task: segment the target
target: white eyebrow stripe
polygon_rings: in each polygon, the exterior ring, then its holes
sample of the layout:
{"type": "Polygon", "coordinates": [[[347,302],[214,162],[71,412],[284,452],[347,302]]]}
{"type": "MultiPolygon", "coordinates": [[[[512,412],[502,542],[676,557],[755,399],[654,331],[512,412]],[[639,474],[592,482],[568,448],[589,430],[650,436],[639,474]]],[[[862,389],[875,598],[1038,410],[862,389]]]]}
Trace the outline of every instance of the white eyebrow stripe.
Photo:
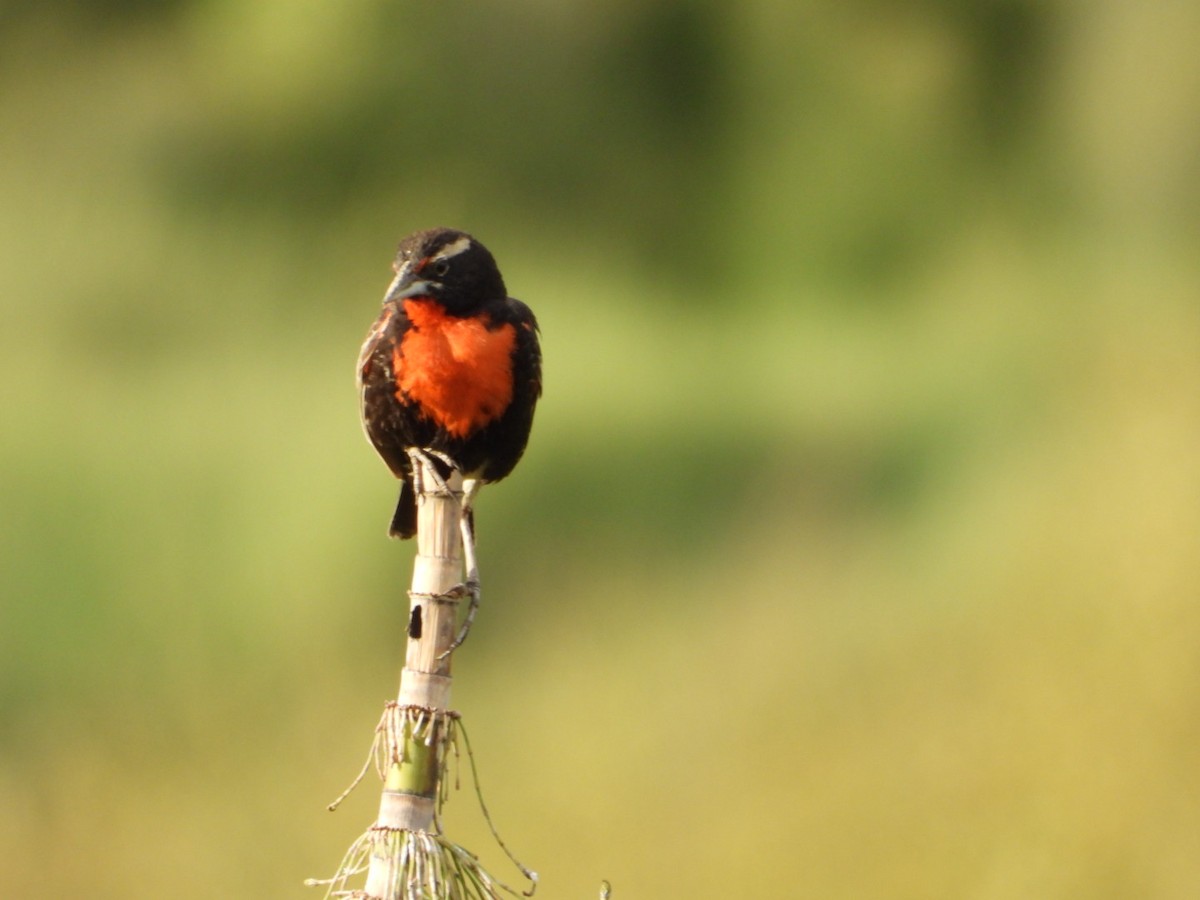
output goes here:
{"type": "Polygon", "coordinates": [[[431,258],[433,261],[443,261],[467,251],[472,245],[471,237],[463,236],[449,244],[431,258]]]}

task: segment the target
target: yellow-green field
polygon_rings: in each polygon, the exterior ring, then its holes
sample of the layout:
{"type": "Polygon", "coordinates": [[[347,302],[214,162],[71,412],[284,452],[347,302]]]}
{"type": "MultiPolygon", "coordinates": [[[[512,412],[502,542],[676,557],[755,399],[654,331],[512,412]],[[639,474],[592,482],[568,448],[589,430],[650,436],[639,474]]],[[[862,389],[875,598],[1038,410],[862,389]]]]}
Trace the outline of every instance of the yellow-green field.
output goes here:
{"type": "MultiPolygon", "coordinates": [[[[333,815],[323,809],[356,774],[399,673],[412,547],[384,538],[396,488],[358,428],[353,363],[404,232],[441,223],[472,230],[497,254],[509,286],[541,319],[546,387],[528,454],[511,479],[482,493],[477,514],[485,605],[455,667],[455,703],[468,726],[490,811],[507,843],[543,878],[538,896],[640,898],[1188,898],[1200,896],[1200,251],[1200,9],[1181,4],[983,2],[507,3],[63,2],[0,9],[0,897],[321,897],[303,879],[328,876],[376,811],[377,787],[370,779],[333,815]]],[[[517,885],[466,788],[447,807],[447,832],[517,885]]]]}

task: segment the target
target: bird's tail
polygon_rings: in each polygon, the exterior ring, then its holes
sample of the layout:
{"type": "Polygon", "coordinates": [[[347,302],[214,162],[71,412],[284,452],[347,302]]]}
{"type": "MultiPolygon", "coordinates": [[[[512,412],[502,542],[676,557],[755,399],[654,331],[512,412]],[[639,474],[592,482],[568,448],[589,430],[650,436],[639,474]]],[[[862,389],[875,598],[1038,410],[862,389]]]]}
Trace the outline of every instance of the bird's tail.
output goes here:
{"type": "Polygon", "coordinates": [[[399,499],[389,530],[389,535],[394,538],[405,539],[413,537],[417,530],[417,511],[416,498],[411,479],[404,479],[402,483],[399,499]]]}

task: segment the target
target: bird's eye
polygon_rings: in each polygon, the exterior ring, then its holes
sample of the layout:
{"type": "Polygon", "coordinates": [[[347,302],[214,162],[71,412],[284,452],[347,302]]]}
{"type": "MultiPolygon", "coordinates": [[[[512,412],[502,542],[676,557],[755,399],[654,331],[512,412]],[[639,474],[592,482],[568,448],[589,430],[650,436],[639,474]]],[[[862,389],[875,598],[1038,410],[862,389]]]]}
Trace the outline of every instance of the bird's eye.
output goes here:
{"type": "Polygon", "coordinates": [[[434,274],[439,277],[443,277],[448,274],[450,267],[448,261],[442,260],[437,262],[433,268],[434,274]]]}

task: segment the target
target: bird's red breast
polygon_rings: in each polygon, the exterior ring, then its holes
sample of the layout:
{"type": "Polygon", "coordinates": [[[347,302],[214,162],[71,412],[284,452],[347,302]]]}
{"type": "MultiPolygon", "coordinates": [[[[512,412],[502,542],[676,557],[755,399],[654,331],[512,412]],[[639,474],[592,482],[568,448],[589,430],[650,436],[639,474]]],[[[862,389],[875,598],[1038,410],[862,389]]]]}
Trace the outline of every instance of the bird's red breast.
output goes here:
{"type": "Polygon", "coordinates": [[[454,437],[463,438],[476,432],[501,416],[511,403],[513,394],[512,355],[516,339],[515,327],[508,323],[495,326],[487,315],[468,317],[452,317],[434,300],[413,298],[402,301],[410,326],[392,352],[398,400],[417,403],[426,415],[454,437]]]}

